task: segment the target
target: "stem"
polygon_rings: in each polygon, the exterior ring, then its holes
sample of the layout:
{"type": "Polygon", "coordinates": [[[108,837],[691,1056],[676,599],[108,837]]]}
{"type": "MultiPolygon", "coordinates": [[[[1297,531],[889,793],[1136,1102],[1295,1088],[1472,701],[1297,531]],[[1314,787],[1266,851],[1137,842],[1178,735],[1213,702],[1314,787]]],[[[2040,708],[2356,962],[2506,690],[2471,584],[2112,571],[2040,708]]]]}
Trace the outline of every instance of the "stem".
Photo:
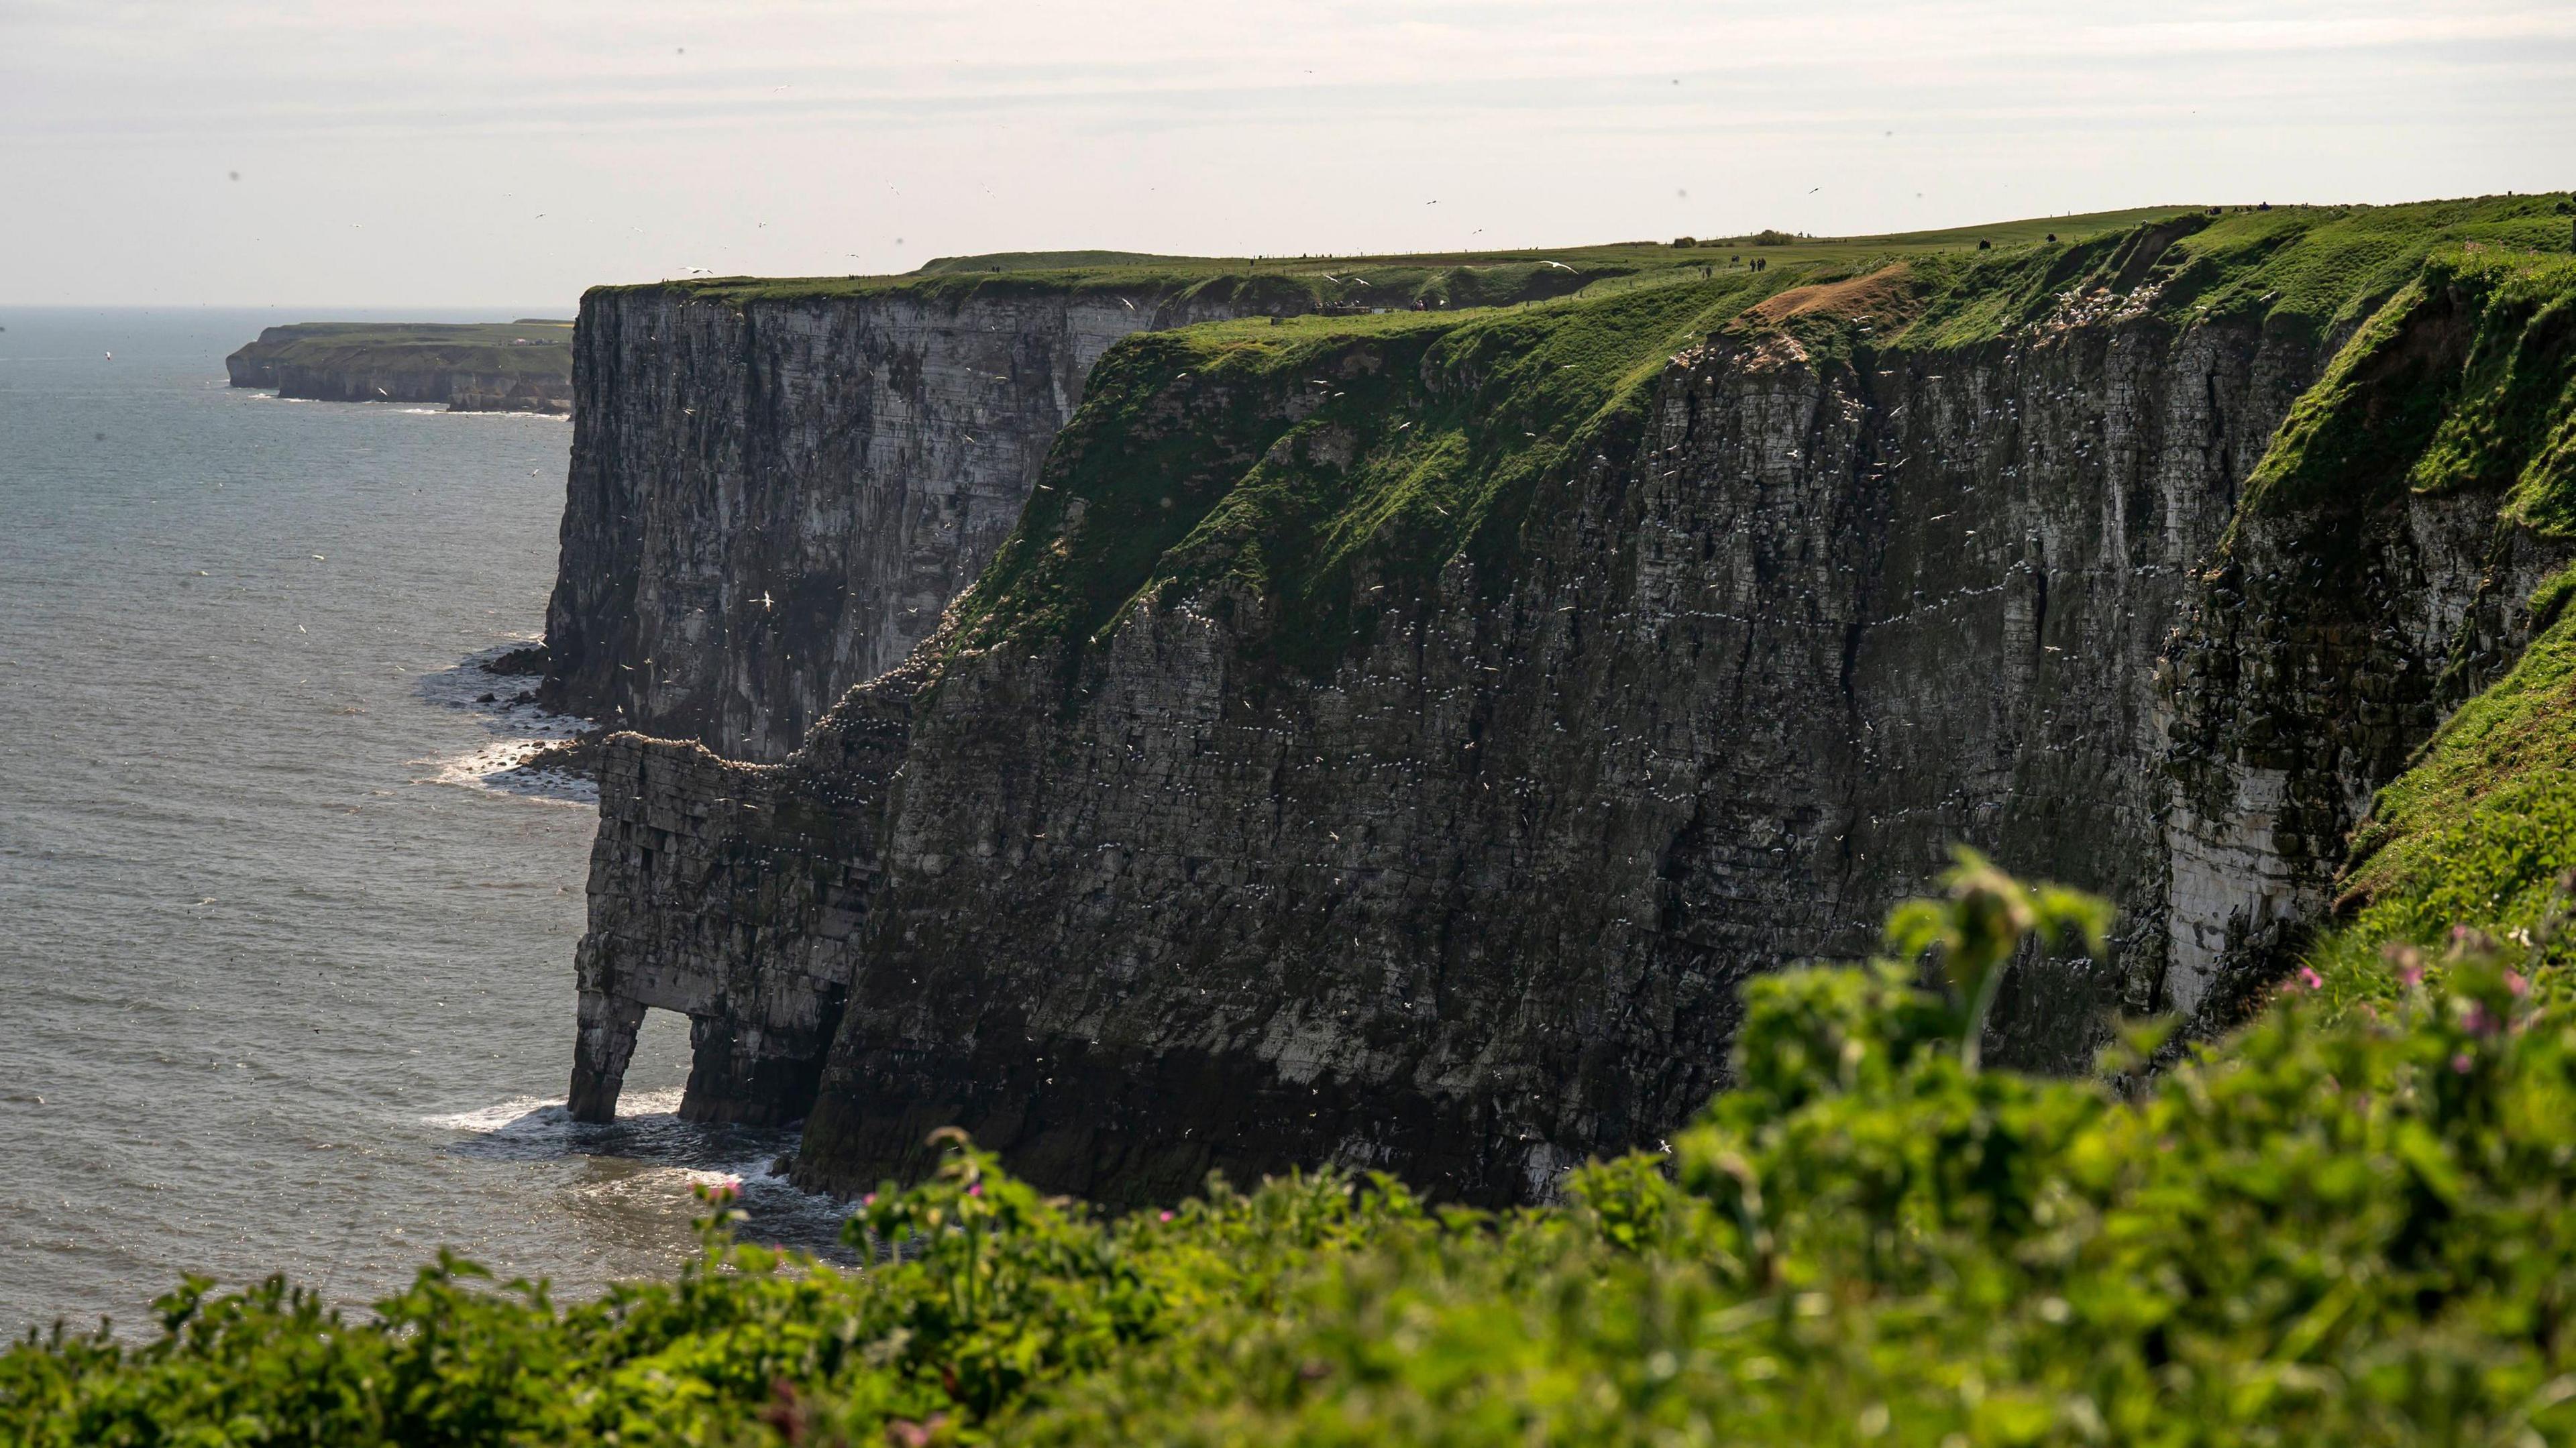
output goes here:
{"type": "Polygon", "coordinates": [[[1985,972],[1977,987],[1961,1045],[1961,1059],[1965,1073],[1971,1077],[1979,1073],[1981,1062],[1982,1033],[2011,960],[2008,956],[1998,961],[1985,972]]]}

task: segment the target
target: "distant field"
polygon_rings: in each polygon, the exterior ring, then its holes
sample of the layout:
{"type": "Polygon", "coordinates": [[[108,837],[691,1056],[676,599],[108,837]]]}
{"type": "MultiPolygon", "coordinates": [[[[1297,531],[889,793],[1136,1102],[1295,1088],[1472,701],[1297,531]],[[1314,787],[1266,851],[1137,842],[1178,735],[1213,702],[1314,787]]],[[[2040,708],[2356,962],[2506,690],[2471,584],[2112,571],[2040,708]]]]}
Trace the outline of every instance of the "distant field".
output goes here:
{"type": "Polygon", "coordinates": [[[1758,258],[1768,264],[1845,263],[1886,256],[2045,245],[2050,236],[2067,243],[2206,208],[2162,206],[1931,231],[1839,238],[1792,237],[1780,244],[1761,244],[1748,237],[1700,239],[1690,247],[1675,247],[1669,238],[1566,248],[1292,257],[1193,257],[1101,250],[1009,252],[935,259],[902,275],[801,278],[698,278],[646,284],[682,288],[712,300],[734,302],[914,290],[938,292],[1015,285],[1051,290],[1186,289],[1223,278],[1276,277],[1321,302],[1408,305],[1415,296],[1451,307],[1519,301],[1698,275],[1700,268],[1746,267],[1758,258]]]}

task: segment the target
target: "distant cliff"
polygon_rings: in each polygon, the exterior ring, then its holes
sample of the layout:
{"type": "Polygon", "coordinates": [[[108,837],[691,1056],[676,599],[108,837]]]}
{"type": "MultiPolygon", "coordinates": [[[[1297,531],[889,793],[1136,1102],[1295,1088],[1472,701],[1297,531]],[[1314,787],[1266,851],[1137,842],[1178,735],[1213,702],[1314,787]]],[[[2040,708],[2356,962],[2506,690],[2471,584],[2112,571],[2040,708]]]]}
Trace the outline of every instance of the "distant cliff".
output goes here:
{"type": "Polygon", "coordinates": [[[454,411],[515,411],[562,414],[572,411],[571,323],[532,319],[498,324],[312,323],[273,327],[225,359],[232,387],[276,389],[280,397],[349,402],[382,401],[442,404],[454,411]]]}
{"type": "Polygon", "coordinates": [[[603,1115],[646,1006],[696,1017],[693,1115],[808,1122],[800,1179],[844,1191],[914,1168],[930,1127],[961,1123],[1048,1186],[1131,1199],[1319,1159],[1390,1168],[1458,1197],[1526,1200],[1582,1156],[1655,1141],[1722,1084],[1742,980],[1799,957],[1863,952],[1886,905],[1923,887],[1954,841],[2114,898],[2124,918],[2108,962],[2029,962],[1995,1016],[1993,1049],[2026,1064],[2085,1066],[2116,1011],[2180,1010],[2212,1023],[2277,971],[2289,930],[2330,901],[2349,825],[2456,701],[2518,652],[2534,625],[2528,588],[2568,558],[2567,530],[2517,520],[2489,441],[2562,425],[2569,358],[2530,282],[2496,279],[2561,225],[2536,202],[2185,216],[2060,244],[1776,264],[1515,311],[1204,327],[1128,339],[1100,361],[1007,542],[910,663],[842,699],[784,764],[754,767],[631,734],[609,741],[586,942],[576,1109],[603,1115]],[[2400,486],[2430,449],[2460,459],[2438,485],[2400,486]]]}

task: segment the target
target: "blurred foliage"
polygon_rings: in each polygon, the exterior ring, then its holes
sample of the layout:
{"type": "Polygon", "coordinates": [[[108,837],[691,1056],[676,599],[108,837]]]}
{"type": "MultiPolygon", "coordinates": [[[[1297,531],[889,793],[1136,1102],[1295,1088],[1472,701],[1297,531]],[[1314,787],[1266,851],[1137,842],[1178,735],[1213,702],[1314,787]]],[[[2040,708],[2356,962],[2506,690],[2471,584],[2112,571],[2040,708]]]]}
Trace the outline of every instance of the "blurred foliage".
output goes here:
{"type": "MultiPolygon", "coordinates": [[[[678,1276],[568,1308],[447,1257],[360,1323],[277,1281],[225,1295],[194,1279],[162,1301],[160,1335],[137,1345],[56,1330],[0,1354],[0,1433],[20,1444],[1012,1443],[2536,1444],[2576,1437],[2576,1014],[2535,982],[2549,949],[2463,932],[2440,959],[2398,961],[2401,993],[2381,1007],[2335,1010],[2298,982],[2247,1032],[2134,1090],[1975,1069],[1970,1043],[1980,987],[2037,933],[2097,935],[2102,907],[1963,858],[1942,901],[1905,907],[1890,924],[1891,961],[1794,971],[1753,982],[1731,1090],[1663,1150],[1576,1171],[1555,1207],[1494,1214],[1425,1203],[1392,1178],[1328,1170],[1108,1220],[1014,1180],[959,1136],[934,1180],[866,1198],[848,1229],[872,1264],[850,1272],[731,1241],[731,1203],[711,1193],[704,1256],[678,1276]]],[[[2106,1065],[2132,1068],[2161,1035],[2139,1027],[2106,1065]]]]}

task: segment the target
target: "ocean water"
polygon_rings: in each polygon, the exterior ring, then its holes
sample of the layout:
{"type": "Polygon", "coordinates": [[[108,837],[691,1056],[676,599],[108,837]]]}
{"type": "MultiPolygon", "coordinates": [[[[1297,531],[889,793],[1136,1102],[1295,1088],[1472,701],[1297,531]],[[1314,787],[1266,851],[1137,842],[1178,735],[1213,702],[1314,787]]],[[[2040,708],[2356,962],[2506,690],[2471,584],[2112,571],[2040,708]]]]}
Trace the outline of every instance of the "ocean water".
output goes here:
{"type": "Polygon", "coordinates": [[[831,1209],[762,1174],[787,1135],[687,1125],[671,1115],[686,1075],[685,1023],[651,1017],[615,1127],[576,1127],[562,1115],[593,806],[494,774],[557,722],[499,704],[528,682],[487,676],[471,663],[538,634],[552,576],[570,430],[560,419],[292,401],[227,387],[221,357],[288,313],[0,310],[0,1069],[0,1333],[111,1316],[125,1335],[143,1330],[149,1300],[193,1271],[236,1285],[279,1271],[356,1308],[401,1285],[442,1246],[573,1295],[668,1269],[691,1248],[692,1180],[745,1174],[755,1235],[807,1246],[829,1242],[831,1209]]]}

